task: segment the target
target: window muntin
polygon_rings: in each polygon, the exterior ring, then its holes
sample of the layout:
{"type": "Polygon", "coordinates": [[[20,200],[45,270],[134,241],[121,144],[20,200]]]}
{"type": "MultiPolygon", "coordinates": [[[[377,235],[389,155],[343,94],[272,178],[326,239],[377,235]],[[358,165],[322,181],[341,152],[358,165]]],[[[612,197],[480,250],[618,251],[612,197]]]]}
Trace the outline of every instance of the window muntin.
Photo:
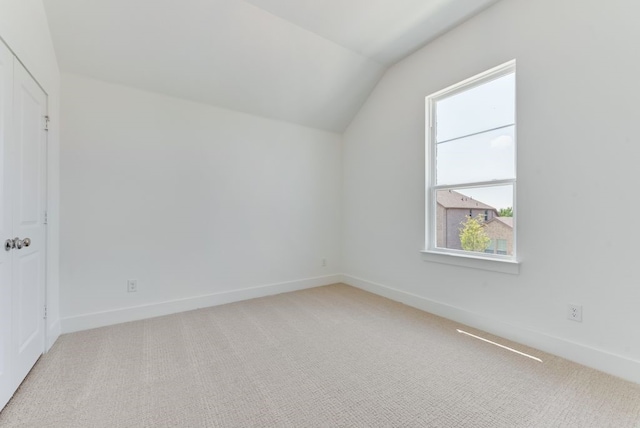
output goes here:
{"type": "Polygon", "coordinates": [[[468,137],[436,144],[436,183],[440,185],[449,184],[455,184],[503,179],[515,179],[515,124],[505,128],[485,132],[468,137]],[[459,165],[465,165],[461,169],[459,165]]]}
{"type": "Polygon", "coordinates": [[[428,126],[427,131],[427,185],[428,191],[427,250],[445,253],[468,254],[476,257],[480,254],[489,258],[515,260],[515,218],[516,153],[515,70],[515,60],[427,97],[428,126]],[[477,240],[462,239],[463,230],[472,230],[485,235],[477,240]],[[463,248],[462,242],[487,242],[471,248],[463,248]],[[467,228],[466,223],[470,218],[476,220],[481,227],[467,228]],[[500,212],[511,217],[500,217],[500,212]]]}

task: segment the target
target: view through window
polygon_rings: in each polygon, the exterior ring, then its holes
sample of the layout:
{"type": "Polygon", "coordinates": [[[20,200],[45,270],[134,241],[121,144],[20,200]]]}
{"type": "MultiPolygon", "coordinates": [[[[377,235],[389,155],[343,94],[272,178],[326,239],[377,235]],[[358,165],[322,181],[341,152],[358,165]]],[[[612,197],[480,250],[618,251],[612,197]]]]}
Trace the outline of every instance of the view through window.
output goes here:
{"type": "Polygon", "coordinates": [[[484,256],[515,259],[515,221],[516,153],[515,62],[513,61],[427,97],[428,130],[427,135],[429,207],[427,220],[428,246],[431,250],[454,253],[480,253],[484,256]]]}

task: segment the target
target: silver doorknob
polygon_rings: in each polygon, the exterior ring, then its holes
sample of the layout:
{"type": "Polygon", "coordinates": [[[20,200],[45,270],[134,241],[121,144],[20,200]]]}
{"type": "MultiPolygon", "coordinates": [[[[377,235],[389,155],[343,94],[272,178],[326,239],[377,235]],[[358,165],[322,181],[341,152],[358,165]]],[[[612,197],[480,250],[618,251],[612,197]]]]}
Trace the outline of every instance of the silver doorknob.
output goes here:
{"type": "Polygon", "coordinates": [[[17,237],[13,239],[7,239],[5,242],[5,251],[9,251],[14,248],[19,250],[23,247],[29,247],[31,244],[31,239],[26,237],[23,241],[19,239],[21,238],[17,237]]]}

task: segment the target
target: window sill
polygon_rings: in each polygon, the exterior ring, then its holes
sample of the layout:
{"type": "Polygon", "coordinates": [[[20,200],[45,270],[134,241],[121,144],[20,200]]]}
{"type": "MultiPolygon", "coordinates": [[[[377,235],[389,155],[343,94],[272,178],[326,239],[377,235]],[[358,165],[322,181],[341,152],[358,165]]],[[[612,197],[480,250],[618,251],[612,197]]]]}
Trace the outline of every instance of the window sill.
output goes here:
{"type": "Polygon", "coordinates": [[[517,275],[519,274],[520,266],[520,262],[515,260],[499,259],[465,254],[447,253],[438,251],[428,250],[421,250],[423,260],[430,262],[440,263],[464,267],[517,275]]]}

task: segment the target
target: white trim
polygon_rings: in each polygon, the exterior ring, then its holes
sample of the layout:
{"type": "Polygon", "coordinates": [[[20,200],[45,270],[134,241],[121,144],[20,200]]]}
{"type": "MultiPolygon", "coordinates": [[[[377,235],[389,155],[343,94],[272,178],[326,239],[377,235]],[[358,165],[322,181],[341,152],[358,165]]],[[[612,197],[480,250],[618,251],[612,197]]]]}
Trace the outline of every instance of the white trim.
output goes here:
{"type": "Polygon", "coordinates": [[[451,250],[421,250],[423,261],[433,262],[463,267],[497,272],[518,275],[520,270],[520,262],[516,260],[498,255],[494,255],[490,257],[484,257],[480,255],[469,254],[466,252],[451,250]]]}
{"type": "Polygon", "coordinates": [[[498,180],[486,181],[482,181],[467,183],[462,183],[451,185],[452,184],[434,185],[431,187],[435,190],[445,190],[452,189],[450,190],[461,189],[478,188],[487,187],[504,186],[513,185],[516,181],[513,179],[502,179],[498,180]]]}
{"type": "Polygon", "coordinates": [[[127,322],[139,320],[171,314],[261,297],[337,283],[341,281],[341,274],[324,276],[271,284],[262,285],[192,297],[106,311],[91,313],[68,317],[62,319],[62,333],[68,333],[127,322]]]}
{"type": "Polygon", "coordinates": [[[342,274],[342,281],[346,284],[353,286],[407,305],[507,339],[566,359],[627,380],[640,384],[640,361],[582,344],[501,321],[397,289],[350,275],[342,274]]]}
{"type": "MultiPolygon", "coordinates": [[[[48,224],[47,214],[50,196],[49,183],[50,156],[49,149],[49,142],[50,138],[49,129],[47,125],[44,129],[45,132],[44,137],[44,155],[45,161],[43,166],[44,192],[44,210],[41,211],[42,215],[42,225],[44,228],[44,243],[43,247],[44,255],[44,283],[42,299],[43,305],[42,309],[43,313],[43,318],[42,323],[44,334],[43,347],[42,352],[45,353],[50,349],[49,343],[53,344],[57,338],[51,340],[49,325],[48,312],[47,314],[49,298],[50,264],[49,248],[50,234],[48,224]]],[[[45,105],[45,117],[49,119],[49,96],[42,86],[38,85],[45,95],[46,104],[45,105]]],[[[27,71],[37,84],[37,80],[27,71]]]]}
{"type": "MultiPolygon", "coordinates": [[[[425,228],[425,244],[423,252],[423,261],[434,262],[479,269],[516,274],[520,273],[517,259],[516,206],[517,156],[517,132],[515,136],[516,142],[514,156],[514,166],[515,178],[467,183],[443,184],[439,186],[436,182],[436,147],[434,126],[436,117],[435,103],[441,100],[465,91],[477,86],[516,72],[516,60],[514,59],[471,77],[425,97],[425,228]],[[513,254],[508,257],[499,257],[486,255],[479,257],[467,251],[458,251],[437,247],[437,227],[436,223],[437,211],[437,191],[444,189],[455,189],[475,187],[491,187],[501,185],[511,185],[513,193],[513,254]]],[[[514,125],[517,131],[517,105],[514,113],[516,121],[514,125]]]]}
{"type": "Polygon", "coordinates": [[[60,320],[56,320],[47,330],[45,348],[45,352],[48,352],[59,337],[61,333],[61,325],[60,320]]]}
{"type": "Polygon", "coordinates": [[[475,86],[480,81],[489,81],[494,80],[514,72],[516,68],[516,60],[514,59],[475,75],[460,82],[453,84],[448,87],[429,95],[427,98],[435,99],[438,98],[443,98],[446,96],[452,96],[458,93],[463,92],[471,86],[475,86]]]}

